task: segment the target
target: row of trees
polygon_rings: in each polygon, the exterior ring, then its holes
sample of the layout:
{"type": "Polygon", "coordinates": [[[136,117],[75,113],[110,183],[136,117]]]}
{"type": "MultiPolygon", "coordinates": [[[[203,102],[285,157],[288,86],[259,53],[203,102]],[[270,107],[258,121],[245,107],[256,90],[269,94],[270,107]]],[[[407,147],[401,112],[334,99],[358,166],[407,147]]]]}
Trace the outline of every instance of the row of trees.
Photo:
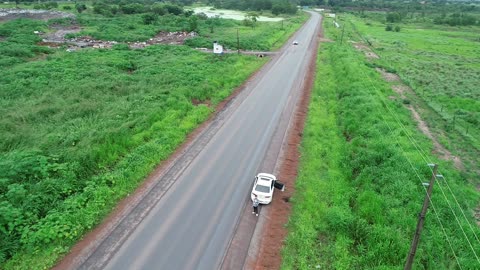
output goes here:
{"type": "Polygon", "coordinates": [[[295,14],[297,11],[297,3],[284,0],[256,0],[252,1],[246,0],[211,0],[207,3],[212,5],[216,8],[232,9],[237,10],[244,10],[257,11],[270,10],[274,15],[283,14],[295,14]]]}
{"type": "MultiPolygon", "coordinates": [[[[171,4],[167,4],[155,3],[150,5],[136,2],[137,3],[120,3],[118,4],[114,3],[110,3],[113,1],[98,1],[93,3],[93,12],[97,14],[101,14],[105,16],[111,16],[115,15],[119,13],[126,14],[135,14],[150,13],[161,16],[166,14],[179,15],[184,14],[184,11],[182,7],[177,5],[171,4]]],[[[190,13],[186,15],[191,15],[190,13]]]]}

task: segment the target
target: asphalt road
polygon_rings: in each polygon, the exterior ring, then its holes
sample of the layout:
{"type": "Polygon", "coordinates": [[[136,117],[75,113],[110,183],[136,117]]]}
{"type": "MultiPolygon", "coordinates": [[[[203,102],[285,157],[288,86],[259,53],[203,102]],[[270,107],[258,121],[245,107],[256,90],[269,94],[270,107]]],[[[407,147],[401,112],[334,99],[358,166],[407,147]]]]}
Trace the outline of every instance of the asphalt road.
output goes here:
{"type": "Polygon", "coordinates": [[[213,136],[180,174],[175,176],[175,181],[162,196],[148,214],[101,268],[108,269],[218,269],[227,249],[246,198],[249,198],[254,176],[258,171],[274,133],[278,132],[279,120],[293,91],[299,91],[298,86],[303,79],[301,76],[309,63],[307,47],[315,36],[320,16],[313,13],[311,18],[303,28],[291,39],[290,44],[281,50],[265,72],[247,85],[251,88],[248,95],[226,118],[213,136]],[[290,45],[293,39],[298,41],[300,45],[290,45]]]}

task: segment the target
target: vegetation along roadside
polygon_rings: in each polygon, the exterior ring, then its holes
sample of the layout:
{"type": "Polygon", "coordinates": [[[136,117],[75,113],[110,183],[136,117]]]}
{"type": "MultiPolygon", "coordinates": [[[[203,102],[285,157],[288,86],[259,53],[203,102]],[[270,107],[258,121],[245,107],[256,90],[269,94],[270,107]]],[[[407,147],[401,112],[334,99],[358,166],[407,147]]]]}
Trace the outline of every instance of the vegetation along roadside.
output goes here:
{"type": "MultiPolygon", "coordinates": [[[[478,174],[478,163],[470,162],[468,168],[458,169],[452,161],[444,159],[434,151],[434,144],[417,126],[417,122],[406,105],[411,102],[423,107],[428,125],[433,120],[441,119],[442,111],[436,112],[430,98],[423,99],[423,90],[416,81],[437,75],[438,70],[446,71],[463,52],[475,50],[475,43],[466,43],[457,54],[456,43],[442,45],[451,55],[439,55],[444,51],[435,50],[435,56],[444,61],[439,69],[422,69],[413,62],[413,70],[409,71],[405,63],[412,54],[429,67],[426,57],[417,57],[428,52],[428,45],[421,48],[420,36],[411,29],[419,25],[406,24],[401,26],[400,37],[397,32],[386,33],[385,21],[374,29],[357,18],[336,19],[340,27],[336,29],[331,18],[324,21],[326,34],[334,43],[323,43],[319,52],[317,77],[312,96],[301,149],[301,159],[295,194],[291,199],[293,211],[287,226],[289,231],[282,254],[282,269],[399,269],[404,265],[415,230],[418,217],[425,194],[425,188],[422,184],[430,179],[432,173],[426,163],[438,163],[444,179],[436,182],[420,243],[415,259],[414,268],[431,269],[473,269],[478,267],[479,233],[473,214],[479,198],[474,176],[478,174]],[[396,73],[419,94],[407,100],[393,90],[391,82],[386,82],[378,68],[396,73]],[[404,40],[403,50],[397,48],[391,39],[404,40]],[[375,45],[372,51],[366,40],[375,45]],[[420,46],[413,51],[410,46],[420,46]]],[[[468,136],[458,142],[444,138],[439,140],[455,153],[467,145],[476,153],[476,144],[468,136]]],[[[427,34],[461,36],[458,32],[424,30],[424,39],[432,38],[427,34]]],[[[448,86],[440,91],[454,99],[465,95],[448,86]]],[[[479,55],[471,54],[465,57],[468,67],[476,67],[474,59],[479,55]]],[[[458,130],[445,138],[463,138],[464,130],[458,130]]],[[[477,76],[473,76],[470,81],[462,80],[468,92],[477,76]]],[[[478,106],[463,106],[458,106],[476,113],[478,106]]],[[[443,124],[431,124],[440,131],[446,128],[443,124]]],[[[471,97],[465,99],[465,105],[476,101],[471,97]]],[[[479,157],[472,154],[465,157],[473,161],[479,157]]],[[[478,138],[478,132],[470,130],[473,139],[478,138]]],[[[424,92],[432,91],[432,97],[436,88],[426,88],[424,92]]],[[[381,23],[368,21],[374,26],[381,23]]]]}
{"type": "Polygon", "coordinates": [[[121,10],[114,14],[96,11],[94,6],[86,5],[86,9],[72,11],[78,15],[77,19],[58,19],[47,21],[19,19],[0,23],[0,124],[0,269],[42,269],[50,267],[85,233],[94,227],[115,205],[120,199],[131,193],[154,167],[169,156],[191,131],[211,115],[216,105],[227,97],[253,73],[266,62],[265,58],[233,54],[217,56],[191,49],[198,46],[210,46],[214,39],[233,48],[238,30],[242,48],[268,50],[279,47],[306,19],[306,15],[292,16],[285,22],[247,22],[197,16],[182,9],[178,14],[165,8],[165,14],[157,14],[153,22],[145,21],[147,12],[131,13],[121,10]],[[131,49],[125,44],[116,44],[110,49],[83,49],[69,52],[67,44],[50,48],[40,45],[41,37],[34,31],[49,33],[62,26],[77,26],[84,31],[70,36],[83,35],[120,41],[145,41],[160,31],[186,31],[196,19],[198,36],[185,46],[156,45],[141,49],[131,49]],[[124,28],[115,28],[120,23],[124,28]]]}

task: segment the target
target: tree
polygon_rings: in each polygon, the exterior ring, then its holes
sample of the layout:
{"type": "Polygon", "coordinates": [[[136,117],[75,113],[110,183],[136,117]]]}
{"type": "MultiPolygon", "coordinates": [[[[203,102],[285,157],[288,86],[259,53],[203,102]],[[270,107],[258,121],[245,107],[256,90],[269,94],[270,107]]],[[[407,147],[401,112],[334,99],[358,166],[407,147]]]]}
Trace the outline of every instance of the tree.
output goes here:
{"type": "Polygon", "coordinates": [[[400,14],[401,13],[395,12],[393,13],[387,13],[386,17],[386,21],[391,23],[400,22],[402,18],[400,14]]]}
{"type": "Polygon", "coordinates": [[[244,24],[244,25],[248,26],[252,26],[250,27],[255,28],[257,20],[258,20],[259,15],[255,12],[250,12],[245,15],[244,24]]]}
{"type": "Polygon", "coordinates": [[[158,17],[158,15],[154,13],[147,13],[143,15],[142,14],[142,19],[144,24],[146,25],[153,24],[157,21],[158,17]]]}
{"type": "Polygon", "coordinates": [[[82,13],[83,11],[87,9],[87,8],[85,4],[81,4],[77,3],[75,6],[76,9],[78,13],[82,13]]]}
{"type": "Polygon", "coordinates": [[[192,31],[196,32],[198,29],[198,18],[195,16],[190,16],[188,22],[189,20],[189,32],[193,32],[192,31]]]}

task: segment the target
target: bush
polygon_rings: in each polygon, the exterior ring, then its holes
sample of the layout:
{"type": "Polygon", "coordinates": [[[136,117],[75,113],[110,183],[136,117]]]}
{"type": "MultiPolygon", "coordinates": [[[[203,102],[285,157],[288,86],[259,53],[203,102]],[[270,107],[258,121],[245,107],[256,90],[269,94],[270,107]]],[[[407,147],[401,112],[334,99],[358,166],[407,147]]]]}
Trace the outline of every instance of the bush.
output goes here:
{"type": "Polygon", "coordinates": [[[387,13],[386,17],[386,21],[389,22],[393,23],[396,22],[400,22],[402,20],[402,16],[397,12],[393,12],[395,13],[387,13]]]}
{"type": "Polygon", "coordinates": [[[65,10],[72,10],[72,6],[68,6],[70,5],[66,6],[61,7],[65,10]]]}
{"type": "Polygon", "coordinates": [[[124,14],[133,14],[144,13],[145,11],[144,5],[137,3],[134,3],[130,4],[122,5],[121,4],[120,9],[124,14]]]}
{"type": "Polygon", "coordinates": [[[58,3],[56,2],[48,2],[44,4],[46,9],[49,9],[58,8],[58,3]]]}
{"type": "Polygon", "coordinates": [[[183,13],[183,9],[179,6],[170,4],[166,4],[168,5],[165,5],[165,9],[166,9],[168,13],[175,15],[179,15],[183,13]]]}
{"type": "Polygon", "coordinates": [[[396,32],[400,32],[401,28],[397,25],[396,27],[395,25],[394,31],[396,32]]]}
{"type": "Polygon", "coordinates": [[[392,25],[388,25],[385,27],[385,31],[393,31],[393,29],[392,25]]]}
{"type": "Polygon", "coordinates": [[[87,8],[85,4],[81,4],[77,3],[75,6],[76,9],[78,13],[82,13],[83,11],[87,9],[87,8]]]}
{"type": "Polygon", "coordinates": [[[164,5],[163,4],[159,4],[157,3],[151,6],[151,8],[152,12],[156,14],[161,16],[166,14],[167,12],[167,11],[164,5]]]}
{"type": "Polygon", "coordinates": [[[147,13],[143,15],[142,14],[142,19],[144,24],[146,25],[150,24],[154,24],[158,19],[158,15],[153,13],[147,13]]]}

